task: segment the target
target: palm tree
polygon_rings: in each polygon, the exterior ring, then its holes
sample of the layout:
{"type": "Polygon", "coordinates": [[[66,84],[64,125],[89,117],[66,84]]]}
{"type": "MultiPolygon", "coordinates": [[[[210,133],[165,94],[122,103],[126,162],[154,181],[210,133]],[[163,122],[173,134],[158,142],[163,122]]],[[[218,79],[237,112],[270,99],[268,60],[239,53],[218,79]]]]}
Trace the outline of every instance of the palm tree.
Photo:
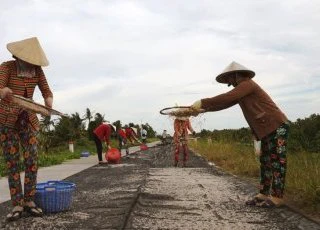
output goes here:
{"type": "Polygon", "coordinates": [[[89,122],[87,132],[89,140],[93,140],[93,136],[92,133],[95,128],[99,125],[105,121],[104,116],[104,115],[99,114],[101,113],[96,113],[94,117],[94,120],[89,122]]]}
{"type": "Polygon", "coordinates": [[[50,119],[52,118],[49,116],[45,116],[40,119],[40,128],[39,135],[38,139],[40,148],[41,149],[46,153],[48,153],[49,148],[51,144],[52,130],[51,132],[50,127],[54,127],[54,121],[50,119]]]}
{"type": "Polygon", "coordinates": [[[86,115],[85,113],[84,119],[88,120],[88,126],[90,122],[93,117],[91,112],[89,108],[86,109],[86,115]]]}
{"type": "Polygon", "coordinates": [[[96,113],[95,116],[95,120],[94,120],[96,124],[100,124],[104,122],[105,121],[104,116],[104,115],[99,114],[101,113],[96,113]]]}

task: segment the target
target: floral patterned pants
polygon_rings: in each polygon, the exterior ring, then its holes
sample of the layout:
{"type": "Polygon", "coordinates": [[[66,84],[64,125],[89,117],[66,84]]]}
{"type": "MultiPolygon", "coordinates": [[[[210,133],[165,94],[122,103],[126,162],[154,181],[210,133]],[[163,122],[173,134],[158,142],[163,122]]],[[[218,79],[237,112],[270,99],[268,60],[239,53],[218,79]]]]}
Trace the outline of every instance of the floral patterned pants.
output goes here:
{"type": "Polygon", "coordinates": [[[33,201],[35,196],[37,179],[37,140],[36,136],[38,131],[33,130],[28,123],[27,125],[21,126],[18,130],[6,127],[0,127],[0,141],[5,161],[7,166],[8,172],[8,178],[11,200],[14,207],[18,205],[23,206],[24,202],[33,201]],[[20,152],[19,150],[20,144],[22,149],[25,169],[24,191],[24,195],[23,197],[19,168],[20,152]]]}
{"type": "Polygon", "coordinates": [[[175,143],[175,162],[179,162],[179,159],[180,149],[182,149],[183,155],[183,161],[185,164],[188,159],[188,147],[187,143],[175,143]]]}
{"type": "Polygon", "coordinates": [[[282,124],[279,128],[261,140],[261,146],[262,152],[260,158],[260,193],[267,195],[271,195],[278,198],[282,198],[284,193],[285,180],[287,161],[286,157],[287,149],[287,143],[289,127],[287,124],[282,124]]]}

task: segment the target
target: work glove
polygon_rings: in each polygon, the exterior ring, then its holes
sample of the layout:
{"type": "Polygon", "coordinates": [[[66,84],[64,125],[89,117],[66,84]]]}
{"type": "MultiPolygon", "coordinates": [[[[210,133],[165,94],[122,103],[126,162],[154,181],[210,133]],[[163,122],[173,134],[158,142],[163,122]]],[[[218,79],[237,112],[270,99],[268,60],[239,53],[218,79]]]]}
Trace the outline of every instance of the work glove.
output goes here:
{"type": "Polygon", "coordinates": [[[196,111],[201,111],[202,105],[201,100],[199,100],[195,101],[191,106],[191,110],[192,109],[196,111]]]}
{"type": "Polygon", "coordinates": [[[206,110],[202,109],[202,105],[201,100],[199,100],[195,102],[191,105],[190,110],[192,110],[192,115],[195,116],[196,116],[200,113],[205,111],[206,110]]]}

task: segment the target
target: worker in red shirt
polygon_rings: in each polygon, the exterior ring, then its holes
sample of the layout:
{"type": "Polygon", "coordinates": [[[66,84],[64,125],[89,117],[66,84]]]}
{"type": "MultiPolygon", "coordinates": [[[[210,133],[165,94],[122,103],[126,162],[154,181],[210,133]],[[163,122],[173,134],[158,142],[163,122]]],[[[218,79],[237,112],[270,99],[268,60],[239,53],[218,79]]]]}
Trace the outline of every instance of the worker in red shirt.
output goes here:
{"type": "Polygon", "coordinates": [[[121,126],[118,126],[117,128],[117,132],[118,136],[119,146],[118,148],[121,153],[122,146],[123,147],[125,147],[126,153],[127,156],[129,153],[129,151],[127,143],[127,138],[125,130],[122,129],[121,126]]]}
{"type": "Polygon", "coordinates": [[[134,144],[136,142],[140,143],[142,142],[138,140],[137,133],[137,129],[135,127],[131,126],[126,128],[125,127],[125,131],[127,139],[129,140],[131,144],[134,144]]]}
{"type": "Polygon", "coordinates": [[[116,127],[113,125],[105,123],[101,123],[96,129],[94,129],[93,133],[94,143],[95,141],[98,156],[99,164],[105,164],[108,162],[104,162],[102,158],[102,142],[105,142],[108,149],[110,149],[111,148],[110,143],[110,137],[112,133],[112,132],[116,132],[116,127]]]}

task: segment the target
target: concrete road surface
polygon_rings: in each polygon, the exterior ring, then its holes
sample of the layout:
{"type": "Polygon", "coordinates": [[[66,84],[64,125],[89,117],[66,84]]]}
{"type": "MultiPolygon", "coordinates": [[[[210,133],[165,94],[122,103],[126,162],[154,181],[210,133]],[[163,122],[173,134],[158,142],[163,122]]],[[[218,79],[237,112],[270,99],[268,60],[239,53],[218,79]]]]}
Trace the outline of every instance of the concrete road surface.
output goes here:
{"type": "Polygon", "coordinates": [[[243,205],[247,198],[254,194],[255,190],[254,186],[238,178],[228,174],[210,165],[201,157],[191,154],[186,168],[173,167],[173,149],[172,146],[156,146],[145,151],[139,151],[123,158],[121,164],[104,166],[95,165],[65,179],[76,183],[77,187],[73,197],[73,205],[69,211],[46,215],[42,218],[33,218],[26,215],[18,221],[9,223],[5,222],[5,216],[10,210],[10,203],[6,202],[0,205],[1,229],[148,229],[264,229],[320,229],[320,225],[286,207],[275,209],[266,209],[255,207],[250,207],[243,205]]]}

